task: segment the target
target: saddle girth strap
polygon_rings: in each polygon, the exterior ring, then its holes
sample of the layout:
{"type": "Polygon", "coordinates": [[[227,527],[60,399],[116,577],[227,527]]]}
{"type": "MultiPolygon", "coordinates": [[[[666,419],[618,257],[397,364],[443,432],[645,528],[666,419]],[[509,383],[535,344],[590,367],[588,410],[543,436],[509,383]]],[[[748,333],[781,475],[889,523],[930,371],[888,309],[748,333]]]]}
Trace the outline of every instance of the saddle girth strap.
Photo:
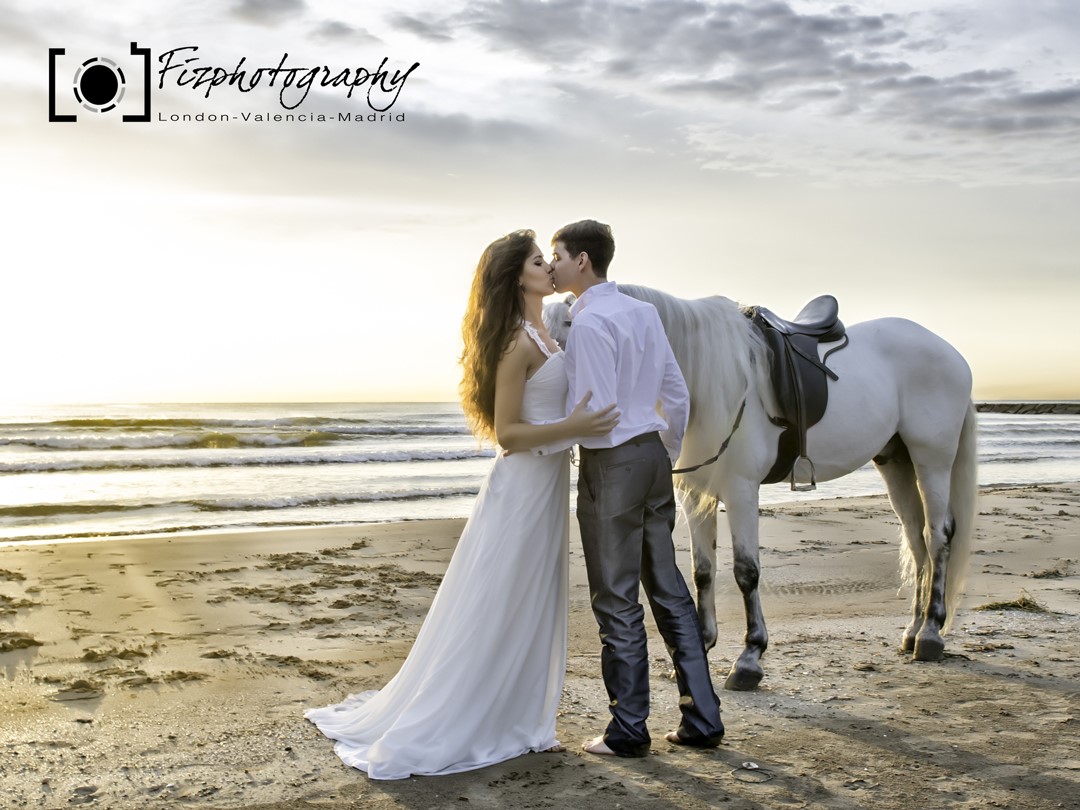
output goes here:
{"type": "Polygon", "coordinates": [[[716,454],[708,460],[696,465],[672,470],[672,474],[683,474],[693,472],[718,460],[726,450],[731,440],[739,426],[745,409],[746,400],[744,399],[740,407],[730,433],[724,441],[716,454]]]}

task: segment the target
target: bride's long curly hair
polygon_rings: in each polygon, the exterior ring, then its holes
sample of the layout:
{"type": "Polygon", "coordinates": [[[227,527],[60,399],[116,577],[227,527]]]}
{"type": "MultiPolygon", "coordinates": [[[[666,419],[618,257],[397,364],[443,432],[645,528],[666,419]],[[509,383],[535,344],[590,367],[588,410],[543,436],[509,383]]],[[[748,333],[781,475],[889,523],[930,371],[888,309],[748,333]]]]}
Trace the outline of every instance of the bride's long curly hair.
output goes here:
{"type": "Polygon", "coordinates": [[[462,327],[464,349],[461,359],[464,371],[459,388],[463,409],[471,429],[479,440],[495,441],[494,411],[495,407],[495,379],[498,364],[524,319],[524,303],[519,280],[524,265],[535,245],[536,233],[531,230],[518,230],[496,240],[485,248],[477,266],[462,327]]]}

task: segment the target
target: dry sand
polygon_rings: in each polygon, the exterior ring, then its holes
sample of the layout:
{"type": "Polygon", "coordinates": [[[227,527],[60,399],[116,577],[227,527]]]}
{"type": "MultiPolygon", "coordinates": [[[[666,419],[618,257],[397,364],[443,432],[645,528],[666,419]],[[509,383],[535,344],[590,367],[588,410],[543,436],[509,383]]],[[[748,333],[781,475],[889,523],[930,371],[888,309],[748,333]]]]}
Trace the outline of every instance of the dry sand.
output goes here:
{"type": "MultiPolygon", "coordinates": [[[[375,782],[342,765],[301,711],[386,682],[406,655],[450,555],[462,521],[430,521],[324,529],[261,531],[0,548],[0,708],[0,807],[68,807],[459,808],[1080,808],[1080,484],[985,489],[965,605],[940,663],[913,663],[897,649],[910,598],[898,590],[896,523],[883,497],[820,501],[762,510],[763,599],[771,636],[764,683],[755,693],[720,692],[728,737],[717,751],[682,750],[661,740],[677,723],[676,694],[662,645],[652,627],[654,750],[644,760],[600,759],[578,752],[579,742],[603,729],[607,708],[578,538],[571,538],[570,657],[558,729],[568,753],[530,755],[482,770],[448,777],[375,782]],[[1043,611],[978,608],[1021,599],[1043,611]]],[[[720,642],[710,657],[718,685],[742,644],[742,602],[729,575],[730,549],[720,548],[720,642]]],[[[682,527],[677,538],[683,570],[689,572],[687,535],[682,527]]]]}

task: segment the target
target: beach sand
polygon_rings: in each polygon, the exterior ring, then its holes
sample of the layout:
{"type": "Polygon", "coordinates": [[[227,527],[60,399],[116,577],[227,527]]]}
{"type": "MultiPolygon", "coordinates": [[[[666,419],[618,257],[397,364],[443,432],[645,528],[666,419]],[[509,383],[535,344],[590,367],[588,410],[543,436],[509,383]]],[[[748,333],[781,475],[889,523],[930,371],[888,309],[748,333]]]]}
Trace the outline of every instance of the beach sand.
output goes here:
{"type": "MultiPolygon", "coordinates": [[[[663,646],[650,623],[653,749],[646,759],[601,759],[579,752],[580,743],[605,726],[607,698],[600,677],[599,646],[576,529],[571,538],[571,589],[568,675],[557,728],[568,753],[529,755],[478,771],[446,777],[377,782],[340,764],[329,741],[301,716],[303,711],[385,683],[400,666],[429,604],[463,522],[442,521],[193,535],[0,548],[0,766],[0,806],[7,808],[101,807],[370,808],[1080,808],[1080,490],[1080,484],[984,489],[965,602],[940,663],[915,663],[897,650],[911,595],[899,589],[897,523],[884,497],[816,501],[762,509],[763,603],[771,635],[762,687],[751,693],[720,692],[728,736],[717,751],[687,750],[662,741],[677,724],[677,696],[663,646]],[[1001,602],[1040,606],[1042,611],[985,607],[1001,602]]],[[[740,647],[744,626],[741,600],[730,574],[730,547],[723,541],[718,553],[720,642],[709,655],[718,688],[740,647]]],[[[681,525],[676,540],[684,573],[689,574],[688,535],[681,525]]]]}

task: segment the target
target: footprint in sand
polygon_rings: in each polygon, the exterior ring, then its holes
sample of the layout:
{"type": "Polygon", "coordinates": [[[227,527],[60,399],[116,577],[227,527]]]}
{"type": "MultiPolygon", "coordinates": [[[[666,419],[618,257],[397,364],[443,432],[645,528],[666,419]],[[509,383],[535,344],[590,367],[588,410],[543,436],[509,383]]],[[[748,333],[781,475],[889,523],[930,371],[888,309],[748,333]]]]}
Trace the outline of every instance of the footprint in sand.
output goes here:
{"type": "Polygon", "coordinates": [[[44,643],[38,640],[29,634],[20,632],[0,632],[0,653],[10,652],[16,650],[40,646],[44,646],[44,643]]]}
{"type": "Polygon", "coordinates": [[[104,696],[104,692],[99,682],[83,679],[79,679],[72,682],[54,694],[51,699],[60,702],[76,701],[97,699],[104,696]]]}

